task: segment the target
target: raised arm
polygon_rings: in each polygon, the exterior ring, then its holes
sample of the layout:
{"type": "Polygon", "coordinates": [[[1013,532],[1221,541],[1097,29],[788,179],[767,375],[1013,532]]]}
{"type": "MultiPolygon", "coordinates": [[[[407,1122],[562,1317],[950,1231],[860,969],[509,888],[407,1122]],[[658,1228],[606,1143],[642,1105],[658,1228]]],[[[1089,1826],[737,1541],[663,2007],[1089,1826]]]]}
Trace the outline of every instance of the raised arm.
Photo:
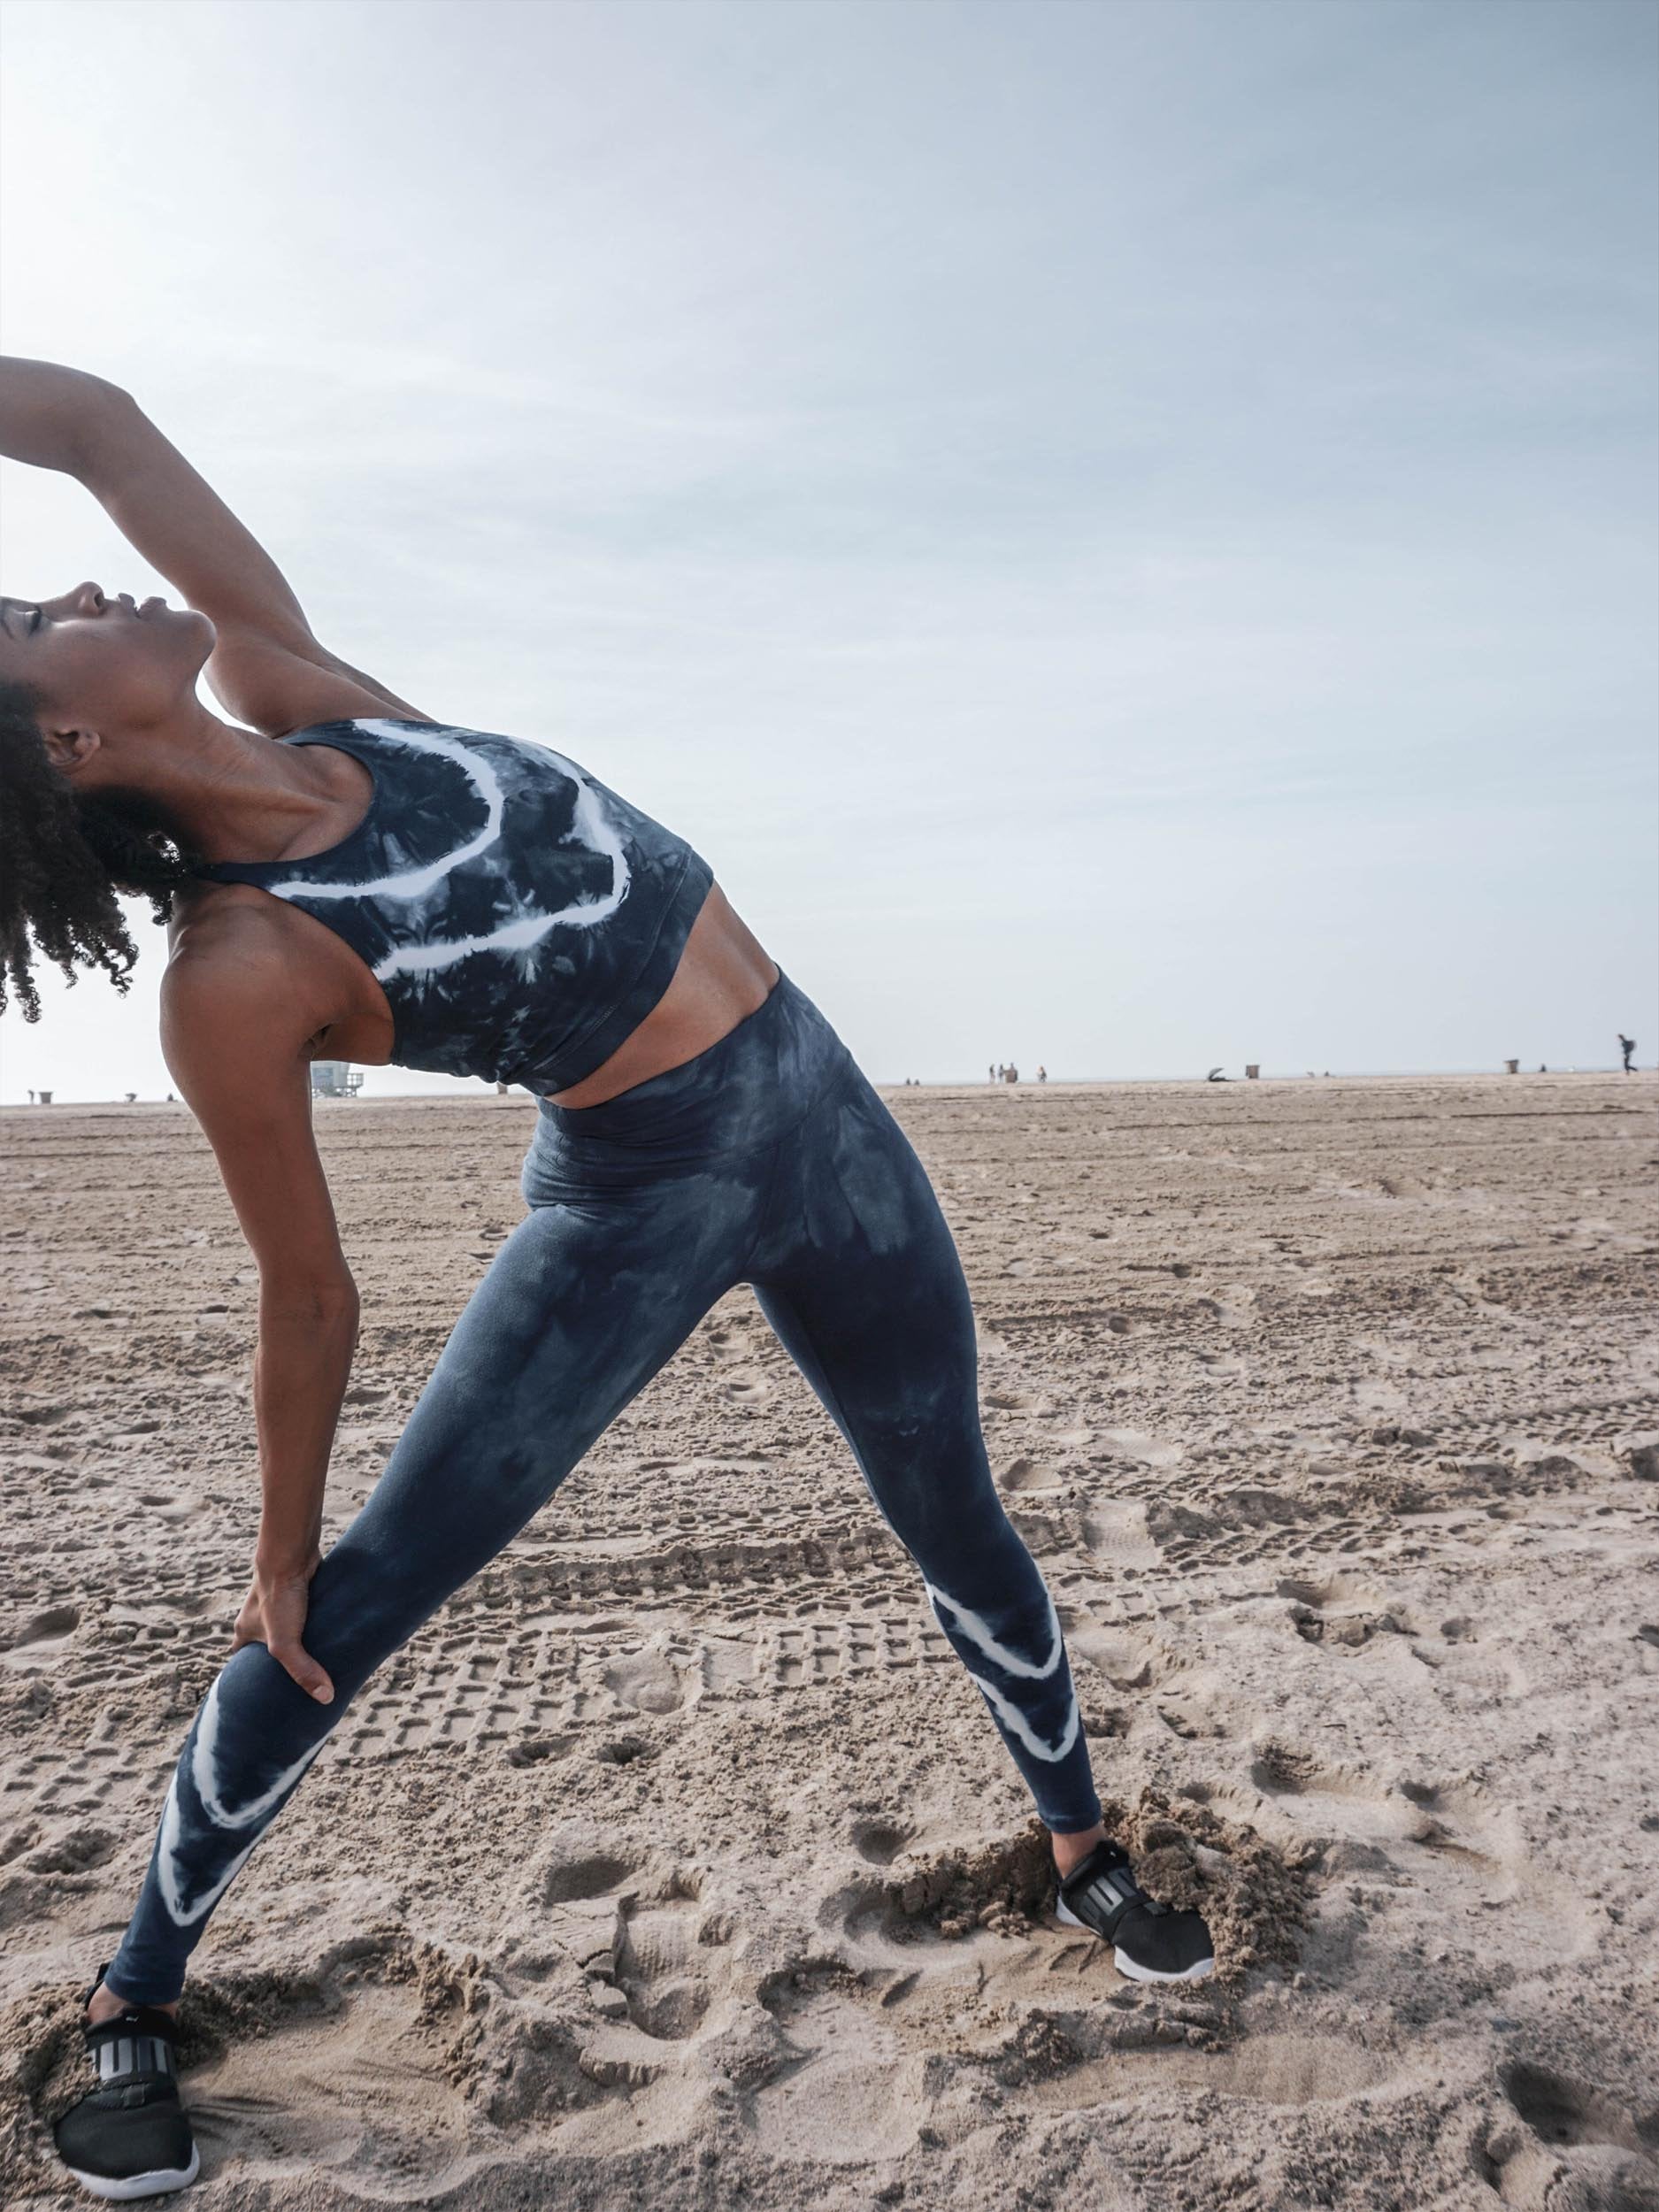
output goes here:
{"type": "Polygon", "coordinates": [[[355,1347],[359,1307],[312,1132],[308,1041],[328,1014],[308,998],[308,986],[274,927],[257,911],[239,908],[199,926],[193,944],[187,926],[163,986],[162,1041],[168,1065],[213,1148],[226,1187],[260,1271],[254,1395],[263,1505],[251,1589],[237,1626],[236,1643],[261,1640],[296,1680],[313,1694],[333,1686],[302,1644],[306,1586],[318,1563],[327,1464],[355,1347]]]}
{"type": "Polygon", "coordinates": [[[380,713],[423,721],[433,719],[322,645],[277,563],[123,388],[63,365],[0,355],[0,454],[74,475],[92,492],[134,548],[214,626],[219,638],[204,671],[215,695],[230,713],[274,735],[311,720],[380,713]]]}

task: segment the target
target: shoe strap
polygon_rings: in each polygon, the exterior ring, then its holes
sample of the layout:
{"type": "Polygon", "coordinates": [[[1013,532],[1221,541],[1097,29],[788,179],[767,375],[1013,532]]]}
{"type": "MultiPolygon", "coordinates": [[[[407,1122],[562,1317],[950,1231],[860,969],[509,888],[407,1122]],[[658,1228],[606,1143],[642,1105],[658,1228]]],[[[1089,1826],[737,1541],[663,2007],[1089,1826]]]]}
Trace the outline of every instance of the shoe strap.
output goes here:
{"type": "Polygon", "coordinates": [[[85,2047],[96,2068],[100,2085],[124,2081],[135,2077],[160,2077],[171,2081],[177,2076],[174,2051],[178,2026],[173,2017],[155,2006],[125,2005],[119,2012],[95,2024],[81,2023],[85,2047]]]}
{"type": "Polygon", "coordinates": [[[1164,1914],[1167,1909],[1145,1894],[1135,1880],[1127,1853],[1116,1844],[1104,1841],[1095,1846],[1083,1861],[1059,1885],[1061,1895],[1074,1912],[1079,1900],[1087,1900],[1094,1913],[1100,1915],[1100,1929],[1106,1939],[1111,1940],[1124,1917],[1133,1909],[1140,1909],[1156,1916],[1164,1914]]]}

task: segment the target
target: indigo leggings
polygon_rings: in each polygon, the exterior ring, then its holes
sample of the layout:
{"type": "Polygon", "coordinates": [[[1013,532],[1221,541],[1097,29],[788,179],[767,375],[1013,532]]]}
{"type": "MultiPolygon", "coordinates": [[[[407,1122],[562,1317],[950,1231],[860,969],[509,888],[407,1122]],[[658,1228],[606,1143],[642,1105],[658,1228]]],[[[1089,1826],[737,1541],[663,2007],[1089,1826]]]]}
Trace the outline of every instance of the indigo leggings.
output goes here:
{"type": "Polygon", "coordinates": [[[751,1283],[765,1317],[845,1436],[878,1509],[918,1566],[938,1625],[972,1677],[1045,1824],[1058,1832],[1088,1829],[1101,1814],[1055,1606],[993,1486],[978,1417],[974,1322],[958,1255],[926,1172],[907,1139],[818,1009],[781,975],[763,1005],[699,1056],[591,1109],[541,1108],[520,1184],[527,1208],[466,1305],[373,1491],[313,1574],[303,1641],[336,1685],[334,1702],[319,1705],[256,1642],[233,1654],[196,1714],[171,1782],[141,1898],[106,1978],[114,1994],[149,2003],[174,2000],[209,1915],[370,1675],[542,1508],[588,1448],[734,1284],[751,1283]]]}

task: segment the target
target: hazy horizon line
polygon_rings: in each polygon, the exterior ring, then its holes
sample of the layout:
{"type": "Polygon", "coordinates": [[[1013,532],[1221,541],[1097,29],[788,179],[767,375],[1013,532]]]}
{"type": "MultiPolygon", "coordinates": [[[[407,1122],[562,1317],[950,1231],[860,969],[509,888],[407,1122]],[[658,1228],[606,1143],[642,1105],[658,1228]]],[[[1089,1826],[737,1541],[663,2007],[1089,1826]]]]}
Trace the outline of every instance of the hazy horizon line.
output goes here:
{"type": "MultiPolygon", "coordinates": [[[[1027,1092],[1064,1088],[1118,1087],[1140,1085],[1190,1085],[1206,1088],[1252,1083],[1408,1081],[1451,1079],[1505,1080],[1568,1076],[1650,1075],[1659,1071],[1655,1064],[1625,1071],[1618,1064],[1520,1067],[1513,1078],[1500,1065],[1298,1071],[1264,1068],[1258,1078],[1227,1074],[1212,1083],[1208,1075],[1153,1073],[1112,1076],[1048,1075],[1046,1080],[1022,1075],[1015,1085],[987,1077],[908,1078],[869,1076],[876,1088],[926,1088],[1027,1092]]],[[[176,1105],[189,1112],[188,1102],[180,1097],[58,1096],[54,1087],[49,1105],[39,1100],[0,1100],[0,1111],[55,1110],[58,1107],[135,1107],[176,1105]]],[[[318,1091],[311,1095],[328,1103],[380,1105],[409,1101],[470,1104],[500,1096],[482,1078],[479,1093],[409,1089],[335,1099],[318,1091]]],[[[512,1086],[508,1094],[532,1100],[538,1095],[524,1086],[512,1086]]]]}

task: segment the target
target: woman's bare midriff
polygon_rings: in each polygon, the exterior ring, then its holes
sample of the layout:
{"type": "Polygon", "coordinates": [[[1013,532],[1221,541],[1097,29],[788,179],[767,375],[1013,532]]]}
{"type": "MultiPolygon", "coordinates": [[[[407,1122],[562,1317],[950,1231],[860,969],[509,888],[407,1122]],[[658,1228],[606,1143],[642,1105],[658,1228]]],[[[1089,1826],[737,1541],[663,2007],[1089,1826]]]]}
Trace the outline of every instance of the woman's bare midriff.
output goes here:
{"type": "Polygon", "coordinates": [[[715,1043],[762,1005],[777,981],[780,972],[716,885],[711,887],[693,926],[666,992],[614,1054],[580,1083],[550,1096],[551,1102],[568,1109],[596,1105],[643,1081],[687,1062],[715,1043]]]}

